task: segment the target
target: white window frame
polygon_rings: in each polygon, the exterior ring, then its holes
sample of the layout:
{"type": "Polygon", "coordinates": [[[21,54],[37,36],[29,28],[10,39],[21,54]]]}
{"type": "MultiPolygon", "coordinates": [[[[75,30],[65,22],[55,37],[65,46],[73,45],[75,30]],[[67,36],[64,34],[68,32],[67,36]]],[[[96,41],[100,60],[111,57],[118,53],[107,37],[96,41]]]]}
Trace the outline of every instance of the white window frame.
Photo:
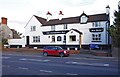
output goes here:
{"type": "Polygon", "coordinates": [[[36,31],[36,26],[31,26],[31,31],[36,31]]]}
{"type": "Polygon", "coordinates": [[[40,36],[33,36],[33,42],[40,42],[40,36]]]}
{"type": "Polygon", "coordinates": [[[62,37],[61,36],[57,36],[57,41],[62,41],[62,37]]]}
{"type": "Polygon", "coordinates": [[[101,34],[92,34],[92,41],[101,41],[101,34]]]}
{"type": "Polygon", "coordinates": [[[52,25],[51,27],[51,31],[55,31],[55,25],[52,25]]]}
{"type": "Polygon", "coordinates": [[[81,17],[81,23],[87,23],[88,18],[84,15],[82,16],[81,17]]]}
{"type": "Polygon", "coordinates": [[[93,27],[101,27],[101,22],[93,22],[93,27]]]}
{"type": "Polygon", "coordinates": [[[68,28],[67,24],[64,24],[64,29],[67,29],[68,28]]]}
{"type": "Polygon", "coordinates": [[[69,41],[72,42],[76,42],[76,35],[70,35],[69,37],[69,41]],[[75,37],[75,40],[71,39],[74,37],[75,37]]]}
{"type": "Polygon", "coordinates": [[[51,38],[53,43],[54,41],[55,43],[55,36],[53,36],[51,38]]]}

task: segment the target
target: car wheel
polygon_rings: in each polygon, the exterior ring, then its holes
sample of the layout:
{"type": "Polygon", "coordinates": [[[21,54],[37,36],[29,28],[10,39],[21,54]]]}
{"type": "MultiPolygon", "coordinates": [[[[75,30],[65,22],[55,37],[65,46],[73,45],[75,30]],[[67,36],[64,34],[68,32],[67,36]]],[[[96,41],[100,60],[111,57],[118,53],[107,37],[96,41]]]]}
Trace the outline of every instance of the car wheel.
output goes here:
{"type": "Polygon", "coordinates": [[[64,53],[61,53],[59,54],[61,58],[62,57],[64,56],[64,53]]]}
{"type": "Polygon", "coordinates": [[[48,53],[46,52],[43,53],[44,56],[48,56],[48,53]]]}

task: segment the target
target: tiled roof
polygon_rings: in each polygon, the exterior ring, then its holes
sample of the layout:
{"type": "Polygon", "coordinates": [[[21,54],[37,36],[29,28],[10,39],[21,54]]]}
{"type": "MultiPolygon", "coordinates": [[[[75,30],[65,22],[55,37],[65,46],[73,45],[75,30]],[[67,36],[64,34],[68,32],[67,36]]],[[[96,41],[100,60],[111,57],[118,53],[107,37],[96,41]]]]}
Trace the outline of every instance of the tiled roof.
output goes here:
{"type": "MultiPolygon", "coordinates": [[[[52,19],[48,21],[46,21],[48,20],[41,17],[36,16],[34,15],[42,25],[43,26],[47,26],[56,25],[63,24],[67,24],[80,23],[80,17],[82,16],[71,17],[61,19],[63,20],[56,19],[52,19]]],[[[88,18],[88,22],[92,22],[101,21],[107,21],[108,20],[108,16],[104,13],[102,14],[89,15],[87,16],[88,18]]]]}
{"type": "Polygon", "coordinates": [[[46,23],[46,19],[42,18],[43,17],[39,17],[35,15],[34,15],[41,24],[42,24],[46,23]]]}

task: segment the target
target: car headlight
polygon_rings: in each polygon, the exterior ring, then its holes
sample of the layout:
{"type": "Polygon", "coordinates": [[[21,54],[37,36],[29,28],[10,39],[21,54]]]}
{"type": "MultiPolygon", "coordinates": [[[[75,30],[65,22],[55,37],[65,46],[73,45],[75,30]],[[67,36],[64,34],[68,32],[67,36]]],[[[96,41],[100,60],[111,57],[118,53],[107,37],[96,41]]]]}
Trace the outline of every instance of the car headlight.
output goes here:
{"type": "Polygon", "coordinates": [[[67,53],[65,50],[64,53],[67,53]]]}

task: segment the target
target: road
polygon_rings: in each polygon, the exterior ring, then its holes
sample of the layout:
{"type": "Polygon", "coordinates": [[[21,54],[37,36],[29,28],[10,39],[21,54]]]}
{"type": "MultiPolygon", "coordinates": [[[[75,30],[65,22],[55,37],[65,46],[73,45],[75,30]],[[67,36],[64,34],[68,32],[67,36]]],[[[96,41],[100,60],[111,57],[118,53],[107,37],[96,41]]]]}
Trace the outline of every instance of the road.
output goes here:
{"type": "Polygon", "coordinates": [[[118,61],[112,60],[108,60],[107,58],[103,59],[104,58],[100,59],[89,58],[81,57],[78,55],[71,55],[68,57],[57,57],[53,56],[43,57],[41,53],[33,54],[34,55],[21,54],[3,53],[2,56],[2,74],[5,75],[118,75],[118,61]]]}

